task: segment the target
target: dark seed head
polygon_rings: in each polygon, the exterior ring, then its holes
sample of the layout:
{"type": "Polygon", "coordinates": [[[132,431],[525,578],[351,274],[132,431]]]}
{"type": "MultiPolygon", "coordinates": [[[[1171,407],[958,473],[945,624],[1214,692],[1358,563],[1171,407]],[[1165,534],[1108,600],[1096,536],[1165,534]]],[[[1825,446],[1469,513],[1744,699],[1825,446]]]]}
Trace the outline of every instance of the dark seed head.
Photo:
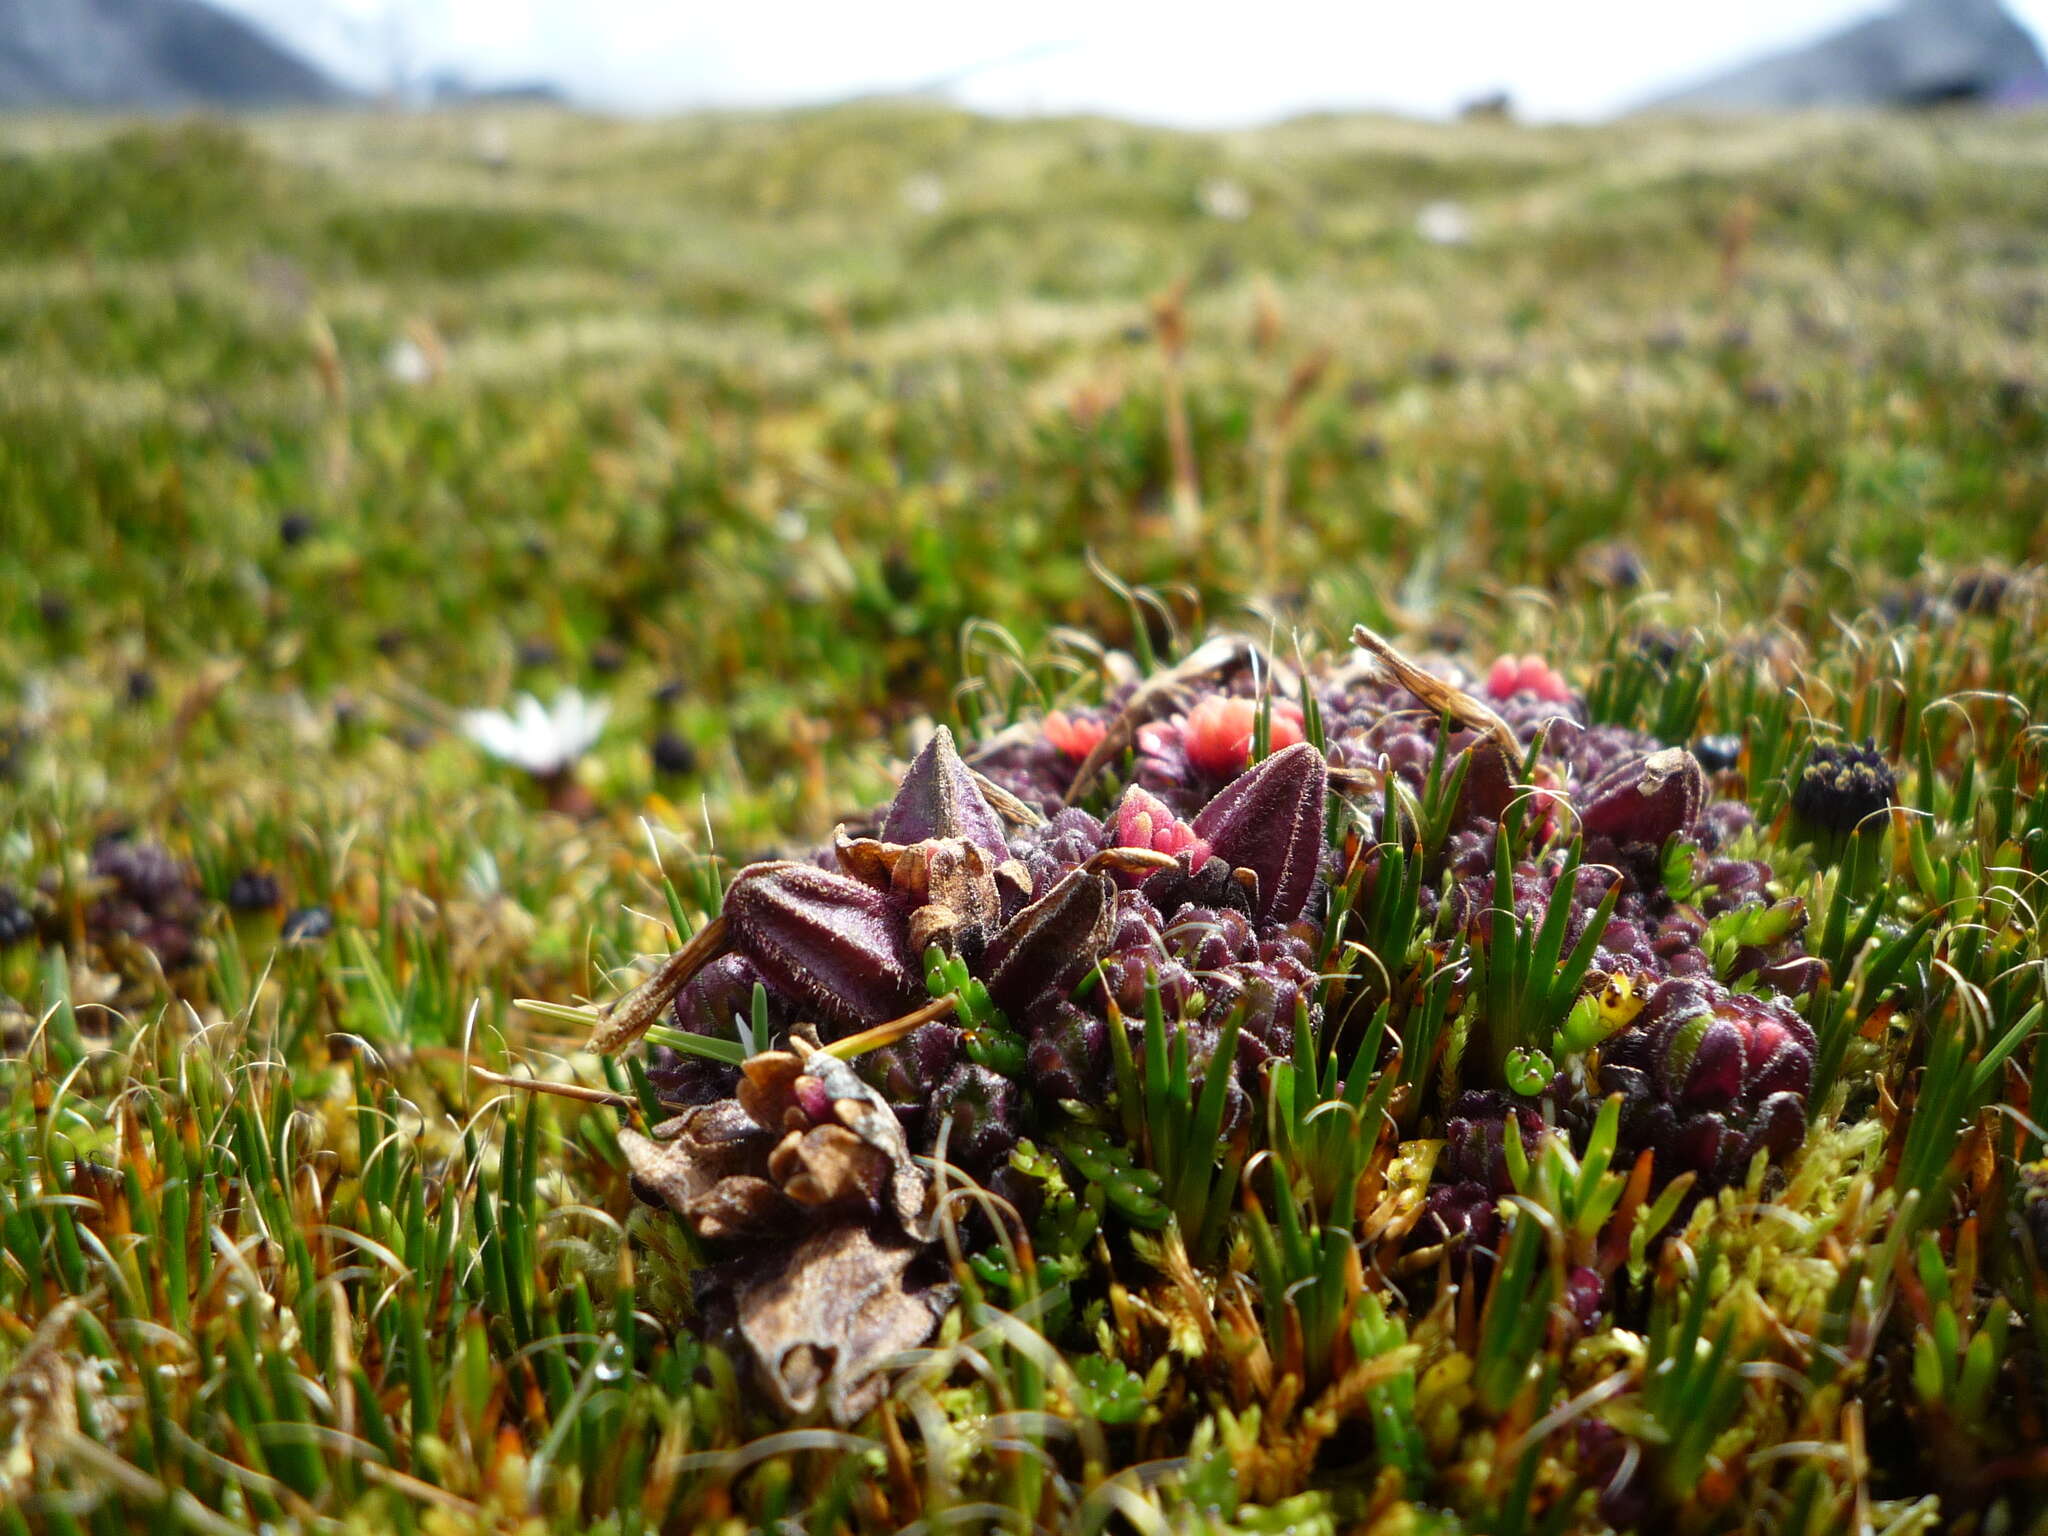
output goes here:
{"type": "Polygon", "coordinates": [[[34,916],[20,892],[12,885],[0,885],[0,949],[21,942],[34,935],[36,925],[34,916]]]}
{"type": "Polygon", "coordinates": [[[1434,383],[1447,383],[1456,380],[1462,372],[1462,364],[1458,357],[1447,350],[1438,349],[1418,361],[1417,370],[1423,378],[1434,383]]]}
{"type": "Polygon", "coordinates": [[[674,730],[663,730],[656,735],[649,748],[651,761],[656,771],[665,775],[684,776],[694,773],[697,768],[697,754],[691,743],[674,730]]]}
{"type": "Polygon", "coordinates": [[[893,548],[883,557],[882,572],[884,586],[893,600],[904,605],[915,604],[923,585],[923,571],[907,552],[900,548],[893,548]]]}
{"type": "Polygon", "coordinates": [[[267,872],[248,868],[237,875],[231,883],[226,894],[226,904],[235,912],[250,913],[273,910],[279,905],[281,897],[277,879],[267,872]]]}
{"type": "Polygon", "coordinates": [[[1638,630],[1634,638],[1638,654],[1659,668],[1669,671],[1685,654],[1689,645],[1688,638],[1685,634],[1662,625],[1648,625],[1638,630]]]}
{"type": "Polygon", "coordinates": [[[1633,591],[1645,585],[1649,578],[1648,570],[1639,551],[1626,541],[1612,540],[1588,545],[1579,552],[1577,563],[1580,570],[1593,586],[1616,592],[1633,591]]]}
{"type": "Polygon", "coordinates": [[[1739,766],[1743,743],[1741,735],[1731,733],[1704,737],[1695,742],[1691,752],[1704,770],[1710,773],[1731,772],[1739,766]]]}
{"type": "Polygon", "coordinates": [[[1958,574],[1951,591],[1951,599],[1958,609],[1966,613],[1989,617],[1998,615],[2011,588],[2011,579],[2008,573],[1995,567],[1981,566],[1958,574]]]}
{"type": "Polygon", "coordinates": [[[281,937],[286,944],[311,945],[323,941],[331,935],[334,929],[334,920],[328,908],[319,904],[295,909],[287,915],[282,926],[281,937]]]}
{"type": "Polygon", "coordinates": [[[1895,774],[1880,753],[1869,743],[1860,746],[1843,742],[1816,742],[1794,788],[1792,802],[1793,814],[1813,828],[1846,834],[1890,808],[1896,788],[1895,774]]]}

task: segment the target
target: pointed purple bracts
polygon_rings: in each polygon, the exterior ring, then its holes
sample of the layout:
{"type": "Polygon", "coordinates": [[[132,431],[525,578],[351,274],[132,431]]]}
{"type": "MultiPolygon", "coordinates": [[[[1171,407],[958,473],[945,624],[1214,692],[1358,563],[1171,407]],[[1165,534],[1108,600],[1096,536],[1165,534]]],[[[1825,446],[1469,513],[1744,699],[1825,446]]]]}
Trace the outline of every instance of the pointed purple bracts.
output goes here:
{"type": "Polygon", "coordinates": [[[777,862],[750,866],[737,876],[728,891],[724,911],[735,943],[753,960],[772,987],[812,1008],[823,1020],[846,1029],[857,1029],[896,1017],[913,1007],[924,993],[906,946],[903,915],[885,894],[848,876],[807,864],[777,862]]]}
{"type": "Polygon", "coordinates": [[[946,838],[962,838],[989,853],[995,863],[1007,857],[1007,841],[1001,821],[988,804],[957,751],[950,731],[941,725],[905,773],[880,828],[882,842],[905,845],[946,838]]]}
{"type": "Polygon", "coordinates": [[[1816,1042],[1810,1026],[1786,1003],[1726,990],[1716,983],[1698,979],[1672,979],[1655,989],[1638,1019],[1602,1049],[1601,1082],[1604,1091],[1623,1093],[1622,1140],[1625,1148],[1655,1150],[1659,1182],[1690,1169],[1708,1189],[1737,1181],[1760,1147],[1776,1159],[1787,1155],[1803,1138],[1816,1042]]]}
{"type": "Polygon", "coordinates": [[[1258,879],[1254,917],[1261,922],[1292,922],[1305,910],[1320,866],[1323,845],[1327,770],[1323,755],[1310,743],[1302,742],[1278,752],[1237,778],[1210,801],[1193,822],[1192,832],[1233,869],[1249,869],[1258,879]]]}
{"type": "Polygon", "coordinates": [[[1659,849],[1671,836],[1691,829],[1706,801],[1706,777],[1696,760],[1683,748],[1669,748],[1623,761],[1597,778],[1580,796],[1580,826],[1588,842],[1604,839],[1620,846],[1644,844],[1659,849]]]}
{"type": "Polygon", "coordinates": [[[1022,909],[990,942],[986,957],[986,985],[997,1005],[1016,1012],[1046,993],[1071,987],[1100,958],[1114,931],[1115,884],[1111,876],[1082,868],[1070,872],[1037,901],[1022,909]]]}

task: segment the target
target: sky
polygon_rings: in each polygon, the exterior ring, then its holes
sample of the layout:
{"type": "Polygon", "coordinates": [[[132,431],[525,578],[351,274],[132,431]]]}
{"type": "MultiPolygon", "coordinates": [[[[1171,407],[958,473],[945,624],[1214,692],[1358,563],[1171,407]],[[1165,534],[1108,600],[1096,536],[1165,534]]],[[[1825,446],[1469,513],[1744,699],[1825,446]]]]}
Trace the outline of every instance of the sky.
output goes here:
{"type": "MultiPolygon", "coordinates": [[[[1191,127],[1237,126],[1319,109],[1378,109],[1439,117],[1486,93],[1506,90],[1526,118],[1594,120],[1715,69],[1814,36],[1883,7],[1872,0],[1716,0],[1703,6],[1652,0],[1255,0],[1034,0],[1030,5],[980,5],[971,0],[534,0],[215,0],[255,18],[348,81],[373,89],[449,69],[476,83],[552,80],[583,105],[647,113],[714,105],[782,105],[941,85],[960,104],[997,112],[1090,110],[1191,127]]],[[[2039,35],[2048,32],[2048,0],[2008,0],[2013,12],[2039,35]]]]}

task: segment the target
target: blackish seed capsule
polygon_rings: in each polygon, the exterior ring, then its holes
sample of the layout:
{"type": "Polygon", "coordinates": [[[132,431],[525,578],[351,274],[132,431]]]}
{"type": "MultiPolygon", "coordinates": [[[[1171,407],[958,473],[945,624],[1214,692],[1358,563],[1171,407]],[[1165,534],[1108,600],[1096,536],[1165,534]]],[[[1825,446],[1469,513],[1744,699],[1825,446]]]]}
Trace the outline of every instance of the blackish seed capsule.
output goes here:
{"type": "Polygon", "coordinates": [[[657,734],[649,748],[652,765],[657,772],[665,775],[684,776],[694,773],[697,768],[697,754],[689,741],[673,730],[664,730],[657,734]]]}
{"type": "Polygon", "coordinates": [[[1874,746],[1837,742],[1816,742],[1793,789],[1792,806],[1795,816],[1812,827],[1836,833],[1848,833],[1880,816],[1892,803],[1897,781],[1888,763],[1874,746]]]}
{"type": "Polygon", "coordinates": [[[34,934],[36,927],[34,916],[20,892],[10,885],[0,885],[0,949],[26,940],[34,934]]]}
{"type": "Polygon", "coordinates": [[[313,905],[296,909],[287,915],[282,926],[281,937],[286,944],[311,945],[323,941],[333,933],[334,923],[331,912],[325,906],[313,905]]]}
{"type": "Polygon", "coordinates": [[[276,877],[266,872],[252,869],[243,871],[231,882],[226,895],[226,903],[232,911],[250,913],[274,910],[280,903],[281,895],[276,877]]]}
{"type": "Polygon", "coordinates": [[[1710,773],[1730,772],[1738,768],[1743,745],[1743,739],[1738,734],[1721,734],[1700,738],[1694,745],[1691,752],[1704,770],[1710,773]]]}

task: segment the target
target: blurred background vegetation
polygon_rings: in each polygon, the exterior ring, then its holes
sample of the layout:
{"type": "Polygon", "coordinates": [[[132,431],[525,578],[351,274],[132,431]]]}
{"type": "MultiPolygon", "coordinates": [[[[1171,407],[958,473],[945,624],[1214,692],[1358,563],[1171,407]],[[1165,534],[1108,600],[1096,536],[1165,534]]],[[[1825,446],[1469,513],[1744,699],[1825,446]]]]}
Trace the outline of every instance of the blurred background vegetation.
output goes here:
{"type": "MultiPolygon", "coordinates": [[[[2039,611],[2003,573],[2047,556],[2048,116],[1919,115],[1545,128],[1333,117],[1213,136],[1087,120],[995,121],[923,104],[866,103],[808,112],[615,122],[538,109],[115,124],[59,117],[0,120],[0,912],[0,1240],[0,1341],[43,1530],[368,1521],[414,1529],[766,1520],[803,1503],[850,1508],[880,1460],[766,1459],[735,1507],[726,1453],[765,1426],[692,1334],[676,1228],[632,1211],[611,1108],[493,1093],[470,1064],[565,1075],[577,1044],[509,999],[600,997],[718,891],[694,852],[739,859],[810,841],[875,798],[928,722],[981,726],[1100,687],[1100,648],[1167,654],[1217,620],[1308,648],[1366,622],[1422,648],[1545,653],[1580,687],[1680,678],[1701,727],[1760,734],[1743,677],[1807,673],[1798,709],[1917,740],[1941,690],[2005,687],[2038,712],[2039,611]],[[479,756],[459,712],[573,688],[611,707],[573,795],[479,756]]],[[[1784,769],[1796,711],[1783,690],[1761,711],[1784,769]]]]}
{"type": "Polygon", "coordinates": [[[1489,632],[1548,622],[1548,604],[1666,590],[1825,631],[1832,615],[1937,570],[2043,553],[2044,414],[2037,359],[2048,283],[2032,233],[2048,219],[2048,122],[2006,115],[1533,129],[1332,118],[1219,136],[1079,120],[1000,123],[932,106],[877,103],[803,113],[624,123],[546,111],[257,119],[136,126],[21,119],[0,128],[0,194],[11,236],[0,269],[0,605],[5,683],[95,692],[87,758],[118,765],[141,670],[166,684],[232,660],[239,692],[349,706],[376,734],[433,723],[421,710],[571,682],[615,697],[624,729],[596,771],[636,794],[651,770],[631,748],[655,686],[683,684],[679,717],[716,789],[778,794],[789,826],[803,754],[949,711],[969,619],[997,620],[1027,653],[1063,624],[1127,641],[1128,610],[1084,565],[1091,546],[1122,579],[1174,587],[1219,616],[1256,601],[1273,621],[1338,633],[1354,619],[1489,632]],[[1185,381],[1204,524],[1195,548],[1175,539],[1154,299],[1184,284],[1185,381]],[[1275,495],[1285,518],[1272,573],[1260,570],[1259,511],[1275,495]]]}

